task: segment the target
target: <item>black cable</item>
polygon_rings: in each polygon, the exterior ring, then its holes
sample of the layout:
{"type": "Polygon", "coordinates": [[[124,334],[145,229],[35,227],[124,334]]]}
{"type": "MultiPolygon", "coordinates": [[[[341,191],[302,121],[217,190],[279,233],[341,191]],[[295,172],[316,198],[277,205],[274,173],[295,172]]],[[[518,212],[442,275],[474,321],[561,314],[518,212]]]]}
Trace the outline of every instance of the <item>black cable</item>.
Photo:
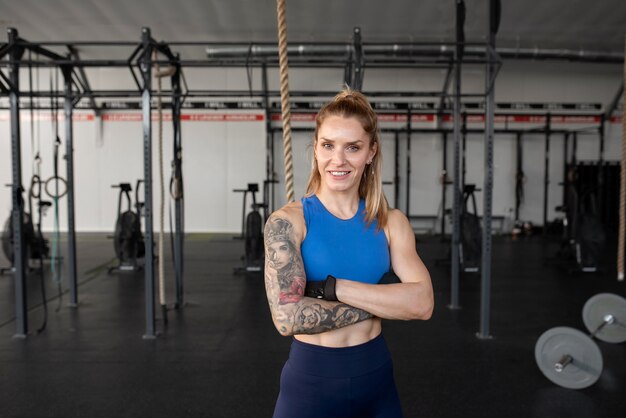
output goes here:
{"type": "Polygon", "coordinates": [[[58,173],[58,163],[59,149],[61,142],[59,137],[58,114],[58,101],[54,95],[59,85],[58,70],[56,70],[53,85],[52,73],[50,82],[51,92],[51,101],[53,96],[55,101],[52,101],[52,108],[54,128],[53,132],[54,136],[53,159],[53,177],[47,180],[45,186],[46,192],[53,198],[54,204],[54,209],[55,223],[53,253],[51,256],[53,276],[53,280],[57,283],[58,293],[58,304],[55,311],[59,312],[62,305],[62,291],[61,280],[57,275],[58,273],[56,264],[58,260],[57,254],[60,237],[58,222],[59,215],[58,211],[59,195],[59,183],[60,179],[58,173]],[[55,187],[55,192],[53,196],[48,192],[47,185],[54,180],[55,187]]]}
{"type": "Polygon", "coordinates": [[[42,183],[39,175],[34,174],[31,179],[29,194],[29,209],[32,223],[34,218],[33,216],[34,212],[32,208],[32,200],[34,199],[38,201],[38,218],[36,234],[34,239],[37,243],[41,292],[42,298],[42,303],[44,311],[44,317],[41,326],[36,330],[37,334],[41,333],[46,329],[48,316],[47,298],[45,286],[44,257],[45,247],[41,228],[42,218],[42,210],[41,193],[42,183]]]}

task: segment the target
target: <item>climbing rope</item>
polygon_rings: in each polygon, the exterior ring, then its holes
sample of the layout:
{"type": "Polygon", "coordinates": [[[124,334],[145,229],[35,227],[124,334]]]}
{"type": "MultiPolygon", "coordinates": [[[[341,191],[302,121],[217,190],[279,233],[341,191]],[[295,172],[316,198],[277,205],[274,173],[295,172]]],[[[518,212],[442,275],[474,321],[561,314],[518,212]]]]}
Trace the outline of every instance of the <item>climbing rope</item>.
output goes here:
{"type": "Polygon", "coordinates": [[[286,21],[285,0],[277,0],[278,39],[279,49],[280,83],[283,135],[284,159],[285,182],[286,196],[288,202],[294,201],[293,161],[292,156],[291,129],[291,119],[289,95],[288,70],[287,44],[286,33],[287,32],[286,21]]]}
{"type": "MultiPolygon", "coordinates": [[[[621,161],[620,194],[619,217],[619,231],[617,257],[617,261],[618,281],[624,281],[624,264],[626,229],[626,88],[623,93],[624,110],[622,117],[622,138],[621,161]]],[[[624,71],[624,79],[626,82],[626,56],[625,54],[624,71]]],[[[625,39],[625,52],[626,50],[626,37],[625,39]]]]}
{"type": "MultiPolygon", "coordinates": [[[[163,107],[161,94],[162,90],[162,78],[166,76],[170,76],[176,71],[176,67],[169,67],[162,70],[157,62],[155,62],[155,76],[157,79],[157,100],[158,122],[158,147],[160,198],[159,217],[158,257],[158,272],[159,294],[159,299],[164,315],[164,320],[167,324],[167,306],[165,288],[164,249],[165,195],[164,165],[163,146],[163,107]]],[[[155,49],[154,56],[154,61],[158,60],[157,52],[155,49]]]]}
{"type": "MultiPolygon", "coordinates": [[[[161,91],[162,91],[162,84],[159,64],[155,62],[155,75],[157,79],[157,99],[158,121],[158,150],[160,190],[160,204],[159,209],[160,213],[159,226],[158,249],[158,267],[159,299],[162,307],[166,307],[165,292],[164,251],[164,196],[165,192],[164,183],[163,152],[163,117],[161,91]]],[[[154,61],[158,59],[156,51],[154,53],[154,61]]]]}

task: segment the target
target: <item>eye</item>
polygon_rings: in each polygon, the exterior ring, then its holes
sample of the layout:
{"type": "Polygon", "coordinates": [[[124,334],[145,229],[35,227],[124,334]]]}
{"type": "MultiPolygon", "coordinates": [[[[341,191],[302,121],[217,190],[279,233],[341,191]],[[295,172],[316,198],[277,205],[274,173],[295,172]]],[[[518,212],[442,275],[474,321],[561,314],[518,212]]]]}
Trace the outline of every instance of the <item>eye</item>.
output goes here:
{"type": "Polygon", "coordinates": [[[332,149],[332,144],[328,143],[322,143],[322,145],[321,145],[323,149],[330,150],[332,149]]]}
{"type": "Polygon", "coordinates": [[[355,152],[359,151],[360,148],[356,145],[351,145],[347,147],[347,151],[351,152],[355,152]]]}

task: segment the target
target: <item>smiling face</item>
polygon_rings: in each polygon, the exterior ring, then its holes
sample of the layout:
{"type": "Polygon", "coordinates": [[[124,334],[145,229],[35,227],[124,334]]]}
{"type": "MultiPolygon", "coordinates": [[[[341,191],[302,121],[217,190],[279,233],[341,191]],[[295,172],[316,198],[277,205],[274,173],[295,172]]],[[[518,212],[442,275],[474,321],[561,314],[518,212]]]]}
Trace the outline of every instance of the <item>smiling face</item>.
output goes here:
{"type": "Polygon", "coordinates": [[[314,150],[317,166],[321,179],[321,187],[325,190],[345,193],[352,192],[357,193],[360,182],[367,165],[373,158],[376,153],[376,144],[370,147],[370,138],[358,119],[353,117],[344,117],[330,114],[319,127],[314,150]]]}

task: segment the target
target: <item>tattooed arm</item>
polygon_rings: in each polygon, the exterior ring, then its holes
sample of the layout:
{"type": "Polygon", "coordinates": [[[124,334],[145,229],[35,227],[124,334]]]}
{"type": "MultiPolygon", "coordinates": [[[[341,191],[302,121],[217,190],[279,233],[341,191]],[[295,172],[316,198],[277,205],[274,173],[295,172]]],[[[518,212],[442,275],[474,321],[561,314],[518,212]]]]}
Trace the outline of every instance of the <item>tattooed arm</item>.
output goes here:
{"type": "Polygon", "coordinates": [[[341,303],[325,301],[304,296],[306,280],[300,249],[304,228],[304,221],[301,205],[292,203],[272,215],[266,224],[264,233],[265,247],[265,284],[268,301],[273,321],[280,334],[284,336],[299,334],[316,334],[344,327],[372,318],[371,314],[363,310],[341,303]]]}

